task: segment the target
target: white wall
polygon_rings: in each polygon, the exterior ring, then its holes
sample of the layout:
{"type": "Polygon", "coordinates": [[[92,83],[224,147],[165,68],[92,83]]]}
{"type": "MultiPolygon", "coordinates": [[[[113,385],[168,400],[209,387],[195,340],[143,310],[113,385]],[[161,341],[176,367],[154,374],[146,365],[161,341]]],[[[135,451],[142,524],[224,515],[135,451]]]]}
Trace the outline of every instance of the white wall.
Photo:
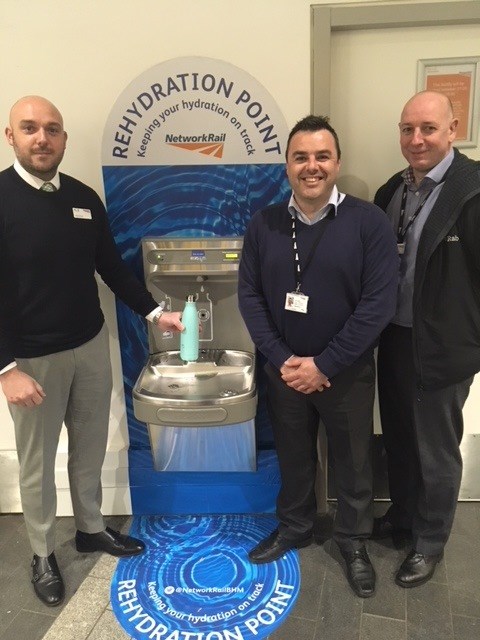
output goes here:
{"type": "MultiPolygon", "coordinates": [[[[117,97],[129,82],[150,66],[177,56],[197,55],[223,59],[251,73],[273,96],[291,126],[310,109],[310,0],[187,0],[177,3],[166,0],[42,0],[0,0],[0,116],[6,125],[10,107],[16,99],[27,94],[40,94],[52,100],[62,111],[69,140],[62,169],[91,185],[103,196],[101,169],[101,140],[105,121],[117,97]]],[[[105,490],[104,513],[129,512],[126,460],[127,435],[115,313],[112,296],[102,284],[101,297],[111,335],[114,387],[110,426],[110,437],[103,479],[105,490]]],[[[15,446],[10,417],[3,396],[0,400],[0,512],[20,510],[16,473],[15,446]]],[[[388,100],[390,92],[373,80],[368,88],[373,104],[381,103],[384,116],[380,141],[369,136],[364,151],[370,163],[374,146],[387,143],[384,132],[397,121],[398,104],[388,100]]],[[[61,440],[58,460],[59,514],[70,513],[65,467],[65,439],[61,440]]],[[[372,130],[379,131],[377,114],[373,115],[370,110],[352,131],[340,129],[346,160],[350,139],[372,130]]],[[[12,149],[5,143],[0,148],[0,168],[12,163],[12,149]]],[[[385,177],[387,162],[375,156],[382,170],[378,175],[379,181],[385,177]]],[[[340,72],[348,79],[354,81],[354,73],[347,64],[340,72]]],[[[368,51],[370,39],[361,34],[360,51],[368,51]]],[[[363,150],[359,163],[367,166],[363,150]]],[[[373,178],[362,173],[360,180],[373,178]]]]}

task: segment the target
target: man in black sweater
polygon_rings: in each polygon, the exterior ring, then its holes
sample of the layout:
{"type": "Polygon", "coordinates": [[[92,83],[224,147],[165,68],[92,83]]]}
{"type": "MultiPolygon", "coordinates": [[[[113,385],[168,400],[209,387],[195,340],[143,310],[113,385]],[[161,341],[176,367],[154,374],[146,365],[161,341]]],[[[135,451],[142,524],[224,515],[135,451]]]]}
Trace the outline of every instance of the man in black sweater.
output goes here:
{"type": "Polygon", "coordinates": [[[404,106],[399,126],[401,151],[410,166],[392,177],[376,194],[375,202],[386,211],[397,236],[399,257],[399,291],[396,315],[381,337],[378,360],[380,408],[385,447],[387,452],[391,507],[374,525],[374,538],[386,537],[398,530],[411,531],[413,542],[412,549],[396,573],[396,583],[405,588],[422,585],[431,578],[440,560],[452,526],[462,474],[461,440],[463,429],[462,411],[475,373],[480,370],[480,265],[478,241],[480,234],[480,163],[469,159],[452,147],[458,123],[448,98],[440,93],[425,91],[414,95],[404,106]]]}
{"type": "Polygon", "coordinates": [[[144,550],[143,542],[105,527],[101,511],[101,470],[106,449],[112,384],[108,335],[99,301],[95,271],[125,303],[164,330],[181,330],[180,313],[163,313],[151,295],[124,264],[116,248],[103,204],[95,191],[73,178],[57,171],[65,150],[67,137],[60,112],[46,98],[27,96],[14,103],[5,136],[17,155],[14,165],[0,173],[0,380],[14,423],[20,470],[20,490],[25,521],[33,553],[33,583],[36,594],[48,607],[60,604],[64,597],[64,584],[54,555],[56,502],[55,459],[62,422],[66,424],[69,440],[68,466],[72,504],[77,528],[76,547],[81,552],[103,551],[116,556],[136,555],[144,550]]]}

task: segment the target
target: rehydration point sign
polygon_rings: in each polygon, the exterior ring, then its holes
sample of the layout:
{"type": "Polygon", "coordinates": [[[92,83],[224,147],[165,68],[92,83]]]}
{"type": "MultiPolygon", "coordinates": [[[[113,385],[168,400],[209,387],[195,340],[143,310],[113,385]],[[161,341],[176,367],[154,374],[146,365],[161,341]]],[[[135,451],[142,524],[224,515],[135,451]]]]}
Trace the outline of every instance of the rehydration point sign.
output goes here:
{"type": "Polygon", "coordinates": [[[221,60],[199,57],[183,57],[164,62],[138,76],[124,91],[112,110],[104,133],[102,162],[103,166],[221,164],[260,164],[283,163],[284,147],[288,133],[284,118],[271,96],[255,79],[244,71],[221,60]]]}

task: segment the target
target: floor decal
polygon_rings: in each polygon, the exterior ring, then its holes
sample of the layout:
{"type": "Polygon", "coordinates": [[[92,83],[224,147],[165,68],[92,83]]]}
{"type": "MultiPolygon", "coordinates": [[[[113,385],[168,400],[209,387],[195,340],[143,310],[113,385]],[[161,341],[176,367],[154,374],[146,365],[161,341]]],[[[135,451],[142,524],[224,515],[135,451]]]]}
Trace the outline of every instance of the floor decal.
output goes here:
{"type": "Polygon", "coordinates": [[[248,561],[247,552],[276,527],[275,517],[243,515],[220,515],[216,516],[143,516],[134,518],[131,534],[142,538],[147,546],[146,552],[139,556],[120,560],[112,581],[111,598],[113,610],[121,626],[133,639],[172,640],[248,640],[265,638],[285,621],[297,597],[300,584],[300,575],[297,551],[291,550],[280,560],[262,565],[253,565],[248,561]]]}

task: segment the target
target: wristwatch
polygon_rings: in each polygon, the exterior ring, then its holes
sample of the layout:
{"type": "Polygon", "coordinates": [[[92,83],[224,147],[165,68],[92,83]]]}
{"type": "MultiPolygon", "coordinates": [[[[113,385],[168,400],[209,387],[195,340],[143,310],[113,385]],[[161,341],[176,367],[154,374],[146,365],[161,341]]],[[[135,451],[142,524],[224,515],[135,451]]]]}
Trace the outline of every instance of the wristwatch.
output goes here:
{"type": "Polygon", "coordinates": [[[163,309],[159,311],[158,311],[156,315],[153,317],[152,322],[155,326],[157,325],[160,319],[164,312],[163,309]]]}

